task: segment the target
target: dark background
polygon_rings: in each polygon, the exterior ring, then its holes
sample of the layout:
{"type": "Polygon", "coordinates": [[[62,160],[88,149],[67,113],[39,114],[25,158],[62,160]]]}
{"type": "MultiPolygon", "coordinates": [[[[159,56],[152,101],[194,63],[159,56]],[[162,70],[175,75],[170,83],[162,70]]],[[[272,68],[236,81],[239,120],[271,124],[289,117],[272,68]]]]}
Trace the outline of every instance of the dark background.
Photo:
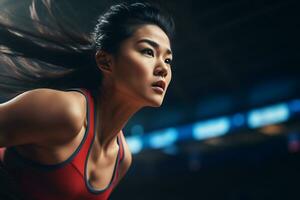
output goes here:
{"type": "MultiPolygon", "coordinates": [[[[162,107],[158,108],[146,108],[138,112],[129,122],[124,130],[126,136],[136,135],[136,126],[141,129],[138,134],[145,134],[158,129],[183,125],[201,120],[247,111],[256,108],[299,98],[300,80],[299,38],[300,32],[299,0],[233,0],[227,1],[215,0],[207,1],[185,0],[152,1],[158,3],[173,15],[176,25],[176,36],[172,48],[174,53],[173,78],[162,107]]],[[[128,173],[112,195],[111,200],[124,199],[142,200],[163,199],[231,200],[284,199],[300,199],[299,189],[300,171],[300,147],[290,145],[291,138],[299,138],[299,115],[287,122],[258,129],[242,129],[226,136],[199,141],[186,141],[177,144],[178,152],[173,155],[167,154],[160,150],[149,149],[133,155],[133,163],[128,173]]],[[[58,12],[68,15],[67,21],[88,32],[92,30],[97,17],[112,4],[125,1],[92,0],[88,1],[77,0],[57,1],[58,12]]],[[[1,5],[15,9],[16,15],[25,16],[29,0],[25,0],[23,5],[14,8],[12,1],[7,1],[1,5]]]]}

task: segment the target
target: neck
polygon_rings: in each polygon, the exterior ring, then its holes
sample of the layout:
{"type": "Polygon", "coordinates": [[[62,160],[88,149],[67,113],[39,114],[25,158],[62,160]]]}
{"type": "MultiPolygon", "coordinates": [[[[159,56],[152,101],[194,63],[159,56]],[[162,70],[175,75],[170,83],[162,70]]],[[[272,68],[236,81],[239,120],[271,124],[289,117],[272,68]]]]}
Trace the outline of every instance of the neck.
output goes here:
{"type": "Polygon", "coordinates": [[[95,120],[96,125],[96,129],[95,133],[96,133],[97,142],[101,151],[106,152],[112,147],[116,144],[116,140],[117,136],[122,130],[125,126],[130,118],[140,109],[143,107],[131,98],[126,98],[126,96],[119,91],[114,88],[115,87],[110,87],[106,85],[102,85],[101,89],[98,90],[97,95],[95,100],[96,102],[96,122],[95,120]]]}

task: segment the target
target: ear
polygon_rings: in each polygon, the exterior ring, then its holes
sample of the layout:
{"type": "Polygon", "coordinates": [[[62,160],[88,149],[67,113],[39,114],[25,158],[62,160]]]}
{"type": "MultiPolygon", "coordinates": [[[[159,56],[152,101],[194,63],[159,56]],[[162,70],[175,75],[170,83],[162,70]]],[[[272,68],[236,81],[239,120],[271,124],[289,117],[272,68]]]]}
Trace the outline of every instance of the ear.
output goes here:
{"type": "Polygon", "coordinates": [[[98,68],[104,73],[107,72],[111,72],[112,70],[112,58],[110,54],[102,50],[98,50],[100,51],[97,51],[95,57],[98,68]]]}

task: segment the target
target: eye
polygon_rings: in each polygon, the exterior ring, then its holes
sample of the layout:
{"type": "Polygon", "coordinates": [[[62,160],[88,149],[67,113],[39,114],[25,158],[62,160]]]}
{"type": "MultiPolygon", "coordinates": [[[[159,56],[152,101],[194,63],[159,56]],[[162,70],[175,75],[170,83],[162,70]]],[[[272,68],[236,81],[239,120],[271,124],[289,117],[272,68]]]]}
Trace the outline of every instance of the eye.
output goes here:
{"type": "Polygon", "coordinates": [[[171,59],[167,59],[166,58],[165,63],[171,65],[172,61],[171,59]]]}
{"type": "Polygon", "coordinates": [[[142,53],[153,57],[154,55],[154,53],[152,49],[147,48],[145,49],[144,49],[141,51],[142,53]]]}

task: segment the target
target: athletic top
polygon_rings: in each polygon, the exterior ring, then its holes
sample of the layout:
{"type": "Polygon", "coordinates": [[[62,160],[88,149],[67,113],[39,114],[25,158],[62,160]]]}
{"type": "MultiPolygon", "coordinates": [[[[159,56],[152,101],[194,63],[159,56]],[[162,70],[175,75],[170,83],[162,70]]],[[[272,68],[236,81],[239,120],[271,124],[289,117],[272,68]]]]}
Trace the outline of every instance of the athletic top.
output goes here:
{"type": "Polygon", "coordinates": [[[119,167],[124,157],[124,149],[120,135],[117,136],[117,141],[119,148],[118,153],[110,183],[105,188],[101,190],[93,188],[87,179],[87,160],[93,143],[95,139],[95,125],[94,121],[95,117],[94,106],[94,98],[90,91],[83,89],[68,89],[78,91],[85,95],[87,102],[87,114],[88,126],[84,134],[84,136],[80,144],[72,155],[66,160],[58,164],[48,165],[39,163],[36,161],[26,158],[17,152],[17,151],[14,147],[2,148],[0,150],[0,156],[5,168],[16,183],[18,189],[22,192],[22,196],[26,199],[31,200],[107,200],[115,187],[119,174],[119,167]]]}

